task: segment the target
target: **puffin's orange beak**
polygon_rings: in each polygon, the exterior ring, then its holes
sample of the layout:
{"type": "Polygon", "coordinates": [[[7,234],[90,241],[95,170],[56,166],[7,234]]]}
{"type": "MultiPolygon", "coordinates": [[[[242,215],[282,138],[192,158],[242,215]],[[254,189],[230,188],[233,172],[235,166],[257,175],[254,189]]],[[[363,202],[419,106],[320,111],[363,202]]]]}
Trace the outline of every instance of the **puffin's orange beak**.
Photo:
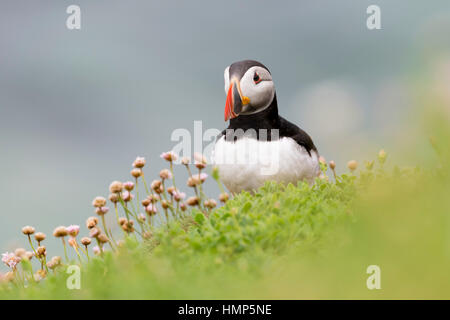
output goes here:
{"type": "Polygon", "coordinates": [[[236,118],[242,110],[243,105],[247,105],[250,101],[249,97],[242,96],[240,92],[240,86],[238,81],[232,81],[228,90],[226,101],[224,116],[224,120],[227,121],[230,119],[236,118]]]}

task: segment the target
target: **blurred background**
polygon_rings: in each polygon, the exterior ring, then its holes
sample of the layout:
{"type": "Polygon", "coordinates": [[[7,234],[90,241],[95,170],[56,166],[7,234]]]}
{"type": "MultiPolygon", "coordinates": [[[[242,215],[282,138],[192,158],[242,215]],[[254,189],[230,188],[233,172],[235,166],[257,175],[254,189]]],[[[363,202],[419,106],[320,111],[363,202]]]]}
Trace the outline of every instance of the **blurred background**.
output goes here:
{"type": "MultiPolygon", "coordinates": [[[[415,104],[417,92],[426,85],[450,102],[450,4],[449,0],[421,1],[404,0],[390,1],[335,0],[274,2],[258,0],[215,2],[209,1],[123,1],[111,0],[33,1],[16,0],[0,2],[0,249],[3,253],[26,243],[19,229],[30,224],[50,236],[55,225],[82,224],[93,212],[91,202],[95,195],[107,196],[109,183],[115,179],[128,180],[132,162],[138,155],[147,157],[146,175],[150,181],[165,165],[158,155],[177,144],[169,139],[174,129],[183,128],[193,131],[195,119],[203,121],[203,129],[224,128],[223,115],[225,100],[223,73],[225,67],[237,60],[256,59],[268,66],[273,75],[281,114],[308,131],[324,158],[336,160],[342,171],[350,157],[360,160],[373,158],[381,147],[400,162],[408,164],[409,159],[397,151],[404,147],[418,146],[414,163],[427,160],[427,137],[410,126],[417,118],[417,110],[427,106],[415,104]],[[73,3],[81,7],[81,30],[68,30],[66,8],[73,3]],[[381,30],[368,30],[366,9],[371,3],[381,7],[381,30]]],[[[47,243],[49,248],[61,248],[52,241],[47,243]]]]}

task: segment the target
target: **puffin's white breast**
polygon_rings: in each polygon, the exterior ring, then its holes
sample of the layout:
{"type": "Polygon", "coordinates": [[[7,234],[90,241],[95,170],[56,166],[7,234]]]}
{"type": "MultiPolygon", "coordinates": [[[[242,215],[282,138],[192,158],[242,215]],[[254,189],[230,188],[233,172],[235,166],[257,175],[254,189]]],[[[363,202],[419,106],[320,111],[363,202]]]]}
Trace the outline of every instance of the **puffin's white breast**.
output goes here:
{"type": "Polygon", "coordinates": [[[252,191],[262,186],[268,180],[279,182],[297,184],[298,181],[305,180],[312,183],[319,174],[320,170],[317,152],[311,150],[311,156],[305,148],[296,143],[293,139],[285,137],[275,141],[259,141],[253,138],[243,138],[233,142],[225,141],[224,135],[216,142],[212,159],[214,163],[218,168],[221,180],[230,191],[234,193],[238,193],[242,190],[252,191]]]}

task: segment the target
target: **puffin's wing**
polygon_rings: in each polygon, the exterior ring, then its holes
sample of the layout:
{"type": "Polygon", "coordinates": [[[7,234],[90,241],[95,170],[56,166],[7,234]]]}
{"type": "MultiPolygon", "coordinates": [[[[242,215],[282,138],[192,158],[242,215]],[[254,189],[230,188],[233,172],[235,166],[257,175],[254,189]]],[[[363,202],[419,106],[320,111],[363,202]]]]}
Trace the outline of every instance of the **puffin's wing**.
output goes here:
{"type": "Polygon", "coordinates": [[[289,137],[296,141],[300,145],[304,147],[311,156],[311,150],[318,152],[317,149],[312,140],[310,136],[303,130],[294,124],[288,121],[280,116],[280,137],[289,137]]]}

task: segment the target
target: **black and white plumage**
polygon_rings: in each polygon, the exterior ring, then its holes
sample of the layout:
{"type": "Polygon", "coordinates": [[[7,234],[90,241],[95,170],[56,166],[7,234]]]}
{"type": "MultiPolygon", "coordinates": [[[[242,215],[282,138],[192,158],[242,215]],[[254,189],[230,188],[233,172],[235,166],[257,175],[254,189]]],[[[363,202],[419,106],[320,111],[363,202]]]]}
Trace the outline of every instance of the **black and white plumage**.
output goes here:
{"type": "Polygon", "coordinates": [[[263,64],[252,60],[245,60],[234,63],[225,69],[225,91],[227,95],[225,111],[225,121],[230,120],[229,126],[218,137],[214,148],[213,161],[219,170],[221,179],[227,188],[233,193],[237,193],[243,190],[252,191],[260,187],[268,180],[286,183],[296,183],[302,179],[312,183],[320,173],[319,158],[318,152],[310,136],[296,125],[279,116],[275,89],[270,72],[263,64]]]}

